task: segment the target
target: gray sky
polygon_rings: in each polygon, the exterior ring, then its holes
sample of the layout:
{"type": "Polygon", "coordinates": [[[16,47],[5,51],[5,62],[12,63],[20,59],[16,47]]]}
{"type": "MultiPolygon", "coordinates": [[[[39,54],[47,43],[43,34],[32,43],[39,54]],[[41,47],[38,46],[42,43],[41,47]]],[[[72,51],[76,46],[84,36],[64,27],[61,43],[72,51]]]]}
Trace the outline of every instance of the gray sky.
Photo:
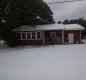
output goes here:
{"type": "MultiPolygon", "coordinates": [[[[53,18],[54,16],[55,21],[59,21],[59,20],[63,21],[65,19],[70,19],[68,20],[72,19],[76,19],[82,17],[84,17],[86,20],[86,0],[82,0],[84,1],[77,1],[69,3],[60,4],[56,3],[58,4],[49,4],[50,7],[53,13],[53,18]]],[[[72,1],[70,0],[43,0],[48,3],[55,2],[68,1],[72,1]]]]}

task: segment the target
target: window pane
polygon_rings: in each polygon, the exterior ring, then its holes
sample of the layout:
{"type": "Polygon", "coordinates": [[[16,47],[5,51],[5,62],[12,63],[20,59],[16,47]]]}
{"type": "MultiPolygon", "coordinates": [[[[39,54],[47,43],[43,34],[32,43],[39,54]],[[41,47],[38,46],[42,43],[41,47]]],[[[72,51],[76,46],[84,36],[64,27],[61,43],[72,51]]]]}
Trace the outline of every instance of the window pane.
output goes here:
{"type": "Polygon", "coordinates": [[[37,39],[40,39],[41,37],[41,33],[39,32],[37,32],[37,39]]]}
{"type": "Polygon", "coordinates": [[[27,33],[27,39],[31,39],[31,34],[29,33],[27,33]]]}
{"type": "Polygon", "coordinates": [[[21,33],[17,33],[17,39],[21,39],[21,33]]]}
{"type": "Polygon", "coordinates": [[[56,37],[56,33],[52,32],[54,33],[51,33],[51,38],[54,38],[55,39],[56,37]]]}
{"type": "Polygon", "coordinates": [[[32,32],[32,39],[36,39],[36,37],[35,32],[32,32]]]}
{"type": "Polygon", "coordinates": [[[26,39],[26,33],[22,33],[22,39],[26,39]]]}

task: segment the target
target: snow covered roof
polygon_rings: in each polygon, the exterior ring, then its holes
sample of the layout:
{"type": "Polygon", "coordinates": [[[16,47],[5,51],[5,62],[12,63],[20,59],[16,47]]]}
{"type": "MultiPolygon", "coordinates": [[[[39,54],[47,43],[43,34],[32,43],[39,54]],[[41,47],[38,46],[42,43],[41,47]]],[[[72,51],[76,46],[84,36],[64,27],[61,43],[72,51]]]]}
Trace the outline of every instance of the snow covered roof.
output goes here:
{"type": "Polygon", "coordinates": [[[34,30],[32,31],[37,30],[84,30],[84,27],[80,26],[82,25],[76,24],[65,24],[67,25],[59,24],[49,24],[45,25],[37,25],[33,27],[31,26],[25,25],[23,26],[19,26],[21,27],[14,30],[19,31],[31,31],[34,30]]]}
{"type": "Polygon", "coordinates": [[[14,30],[19,31],[27,31],[32,30],[36,30],[35,27],[30,26],[26,25],[22,26],[21,26],[18,28],[14,30]]]}
{"type": "Polygon", "coordinates": [[[36,25],[36,29],[41,30],[60,30],[64,29],[64,28],[63,24],[49,24],[45,25],[36,25]]]}
{"type": "Polygon", "coordinates": [[[78,24],[66,24],[68,25],[64,25],[64,30],[84,30],[85,28],[78,24]]]}

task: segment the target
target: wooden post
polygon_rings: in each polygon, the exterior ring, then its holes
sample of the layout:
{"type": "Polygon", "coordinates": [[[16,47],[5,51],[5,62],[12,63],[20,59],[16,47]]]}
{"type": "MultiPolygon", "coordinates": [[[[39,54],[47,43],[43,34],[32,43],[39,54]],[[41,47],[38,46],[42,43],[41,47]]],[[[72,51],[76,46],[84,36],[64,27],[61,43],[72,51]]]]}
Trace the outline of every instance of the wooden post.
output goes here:
{"type": "Polygon", "coordinates": [[[62,30],[62,44],[64,44],[64,30],[62,30]]]}
{"type": "Polygon", "coordinates": [[[44,32],[43,30],[42,32],[43,44],[42,42],[43,46],[45,42],[44,32]]]}
{"type": "Polygon", "coordinates": [[[81,29],[80,31],[80,44],[81,42],[81,29]]]}

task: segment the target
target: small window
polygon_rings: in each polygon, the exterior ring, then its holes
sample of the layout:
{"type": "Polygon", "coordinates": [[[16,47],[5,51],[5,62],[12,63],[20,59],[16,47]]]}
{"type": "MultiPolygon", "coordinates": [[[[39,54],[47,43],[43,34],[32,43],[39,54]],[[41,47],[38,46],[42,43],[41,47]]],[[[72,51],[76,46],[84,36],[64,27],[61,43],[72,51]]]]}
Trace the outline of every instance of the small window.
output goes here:
{"type": "Polygon", "coordinates": [[[36,39],[36,33],[34,32],[32,32],[32,39],[36,39]]]}
{"type": "Polygon", "coordinates": [[[41,33],[39,32],[37,32],[37,39],[40,39],[41,37],[41,33]]]}
{"type": "Polygon", "coordinates": [[[21,39],[21,33],[17,33],[17,39],[21,39]]]}
{"type": "Polygon", "coordinates": [[[27,33],[27,39],[31,39],[31,33],[27,33]]]}
{"type": "Polygon", "coordinates": [[[54,39],[56,38],[56,32],[51,32],[51,38],[54,39]]]}
{"type": "Polygon", "coordinates": [[[26,33],[22,33],[22,39],[26,39],[26,33]]]}

